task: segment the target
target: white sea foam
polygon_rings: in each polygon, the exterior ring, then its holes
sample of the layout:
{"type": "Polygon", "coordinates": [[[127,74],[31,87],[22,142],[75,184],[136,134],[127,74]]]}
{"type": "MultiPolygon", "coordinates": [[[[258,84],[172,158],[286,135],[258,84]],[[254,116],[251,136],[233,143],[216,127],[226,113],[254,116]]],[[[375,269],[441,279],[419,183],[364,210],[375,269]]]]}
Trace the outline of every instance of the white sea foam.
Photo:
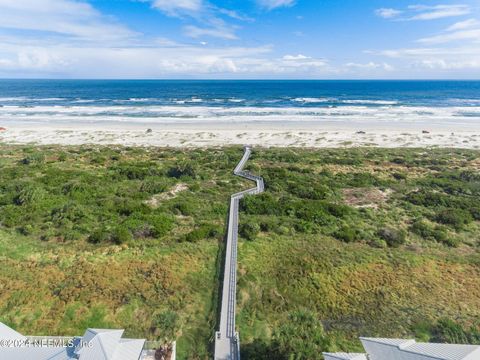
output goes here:
{"type": "Polygon", "coordinates": [[[107,101],[111,101],[115,103],[130,103],[145,102],[149,102],[154,101],[159,99],[151,98],[130,98],[128,99],[103,99],[101,100],[107,101]]]}
{"type": "Polygon", "coordinates": [[[348,123],[377,122],[388,126],[389,122],[403,122],[407,123],[416,122],[428,124],[433,123],[471,124],[479,128],[480,106],[430,107],[411,107],[407,106],[381,107],[355,106],[351,105],[335,107],[262,107],[240,106],[236,107],[192,106],[173,105],[169,106],[152,105],[148,106],[127,106],[123,105],[111,106],[63,106],[59,105],[53,106],[44,105],[28,107],[12,105],[4,105],[0,110],[0,125],[11,122],[63,122],[73,124],[77,122],[129,122],[133,123],[144,122],[202,122],[253,122],[257,121],[278,122],[289,122],[293,121],[310,122],[343,122],[348,123]]]}
{"type": "Polygon", "coordinates": [[[71,102],[74,103],[93,103],[97,101],[98,100],[84,99],[77,99],[71,102]]]}
{"type": "Polygon", "coordinates": [[[60,101],[67,100],[64,98],[53,97],[49,98],[37,98],[19,97],[0,97],[0,102],[5,102],[3,101],[10,102],[17,102],[32,101],[36,101],[40,102],[45,101],[60,101]]]}
{"type": "Polygon", "coordinates": [[[25,97],[0,97],[0,102],[4,102],[5,101],[9,102],[14,101],[24,101],[28,99],[25,97]]]}
{"type": "Polygon", "coordinates": [[[456,104],[457,105],[480,105],[480,99],[469,99],[451,98],[453,99],[448,99],[447,102],[456,104]]]}
{"type": "Polygon", "coordinates": [[[347,104],[363,104],[382,105],[394,105],[398,104],[398,101],[394,101],[378,100],[343,100],[340,102],[347,104]]]}
{"type": "Polygon", "coordinates": [[[322,103],[336,101],[336,99],[328,98],[320,98],[305,97],[301,97],[292,99],[291,100],[295,102],[306,103],[322,103]]]}

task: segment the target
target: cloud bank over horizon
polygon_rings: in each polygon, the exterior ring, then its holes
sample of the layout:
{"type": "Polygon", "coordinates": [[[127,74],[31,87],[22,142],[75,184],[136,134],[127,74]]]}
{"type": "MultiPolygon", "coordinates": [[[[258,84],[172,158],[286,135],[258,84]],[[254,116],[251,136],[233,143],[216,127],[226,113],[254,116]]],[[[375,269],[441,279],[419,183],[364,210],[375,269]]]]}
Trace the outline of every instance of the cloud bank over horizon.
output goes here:
{"type": "Polygon", "coordinates": [[[0,77],[21,78],[302,78],[320,79],[363,78],[480,78],[480,7],[473,2],[425,5],[399,1],[399,7],[369,7],[364,4],[354,5],[349,9],[309,0],[249,0],[229,8],[213,0],[121,0],[114,2],[74,0],[0,0],[0,77]]]}

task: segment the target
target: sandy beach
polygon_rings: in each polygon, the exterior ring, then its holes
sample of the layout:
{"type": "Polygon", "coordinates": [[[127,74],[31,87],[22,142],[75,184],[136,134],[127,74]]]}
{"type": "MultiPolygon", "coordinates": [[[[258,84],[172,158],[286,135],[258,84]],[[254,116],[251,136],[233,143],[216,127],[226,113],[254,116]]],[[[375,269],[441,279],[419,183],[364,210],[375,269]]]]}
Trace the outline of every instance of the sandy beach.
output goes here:
{"type": "Polygon", "coordinates": [[[108,124],[94,125],[78,124],[74,125],[42,124],[34,127],[25,125],[11,126],[4,131],[0,131],[0,142],[8,144],[50,144],[73,145],[87,144],[176,147],[201,147],[250,144],[254,146],[275,147],[352,147],[361,146],[384,147],[447,147],[476,149],[480,147],[480,129],[473,129],[443,126],[428,126],[424,124],[412,125],[387,125],[382,127],[377,124],[354,124],[322,123],[296,123],[226,123],[214,124],[210,123],[180,124],[108,124]]]}

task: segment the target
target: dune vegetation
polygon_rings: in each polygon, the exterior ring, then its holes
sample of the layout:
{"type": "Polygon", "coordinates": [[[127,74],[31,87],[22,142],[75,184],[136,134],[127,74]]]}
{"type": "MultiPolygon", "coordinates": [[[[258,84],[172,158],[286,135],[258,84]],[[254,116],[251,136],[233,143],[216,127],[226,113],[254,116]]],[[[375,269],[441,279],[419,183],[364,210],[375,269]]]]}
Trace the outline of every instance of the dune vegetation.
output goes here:
{"type": "MultiPolygon", "coordinates": [[[[362,148],[356,149],[256,149],[246,167],[265,178],[266,193],[246,198],[241,202],[237,323],[240,333],[242,356],[247,359],[321,359],[321,351],[360,350],[357,336],[412,337],[422,340],[473,343],[480,342],[480,259],[479,252],[480,230],[480,152],[475,150],[362,148]]],[[[71,335],[83,333],[86,327],[125,327],[127,335],[166,341],[177,338],[179,359],[208,359],[211,351],[217,317],[219,284],[229,195],[251,184],[231,174],[242,153],[241,147],[206,149],[172,149],[84,146],[1,146],[0,156],[0,320],[28,335],[71,335]]]]}

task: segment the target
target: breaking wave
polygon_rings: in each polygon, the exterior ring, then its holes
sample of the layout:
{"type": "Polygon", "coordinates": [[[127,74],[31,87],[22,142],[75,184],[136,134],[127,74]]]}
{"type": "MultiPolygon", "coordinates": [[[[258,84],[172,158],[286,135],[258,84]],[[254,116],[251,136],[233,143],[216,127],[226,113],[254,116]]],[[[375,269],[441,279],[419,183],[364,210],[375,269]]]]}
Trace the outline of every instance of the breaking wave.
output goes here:
{"type": "Polygon", "coordinates": [[[456,106],[446,107],[406,106],[381,106],[371,107],[357,105],[316,107],[226,106],[171,105],[165,106],[159,105],[139,106],[132,105],[100,106],[94,105],[82,106],[78,105],[55,105],[51,106],[43,105],[34,106],[12,105],[3,105],[0,109],[0,119],[2,123],[9,122],[63,122],[67,123],[84,122],[101,122],[105,121],[120,122],[172,122],[193,121],[216,122],[244,122],[259,121],[278,122],[287,121],[318,122],[325,121],[366,122],[371,121],[387,123],[405,121],[441,123],[441,122],[464,123],[478,122],[480,115],[480,106],[456,106]]]}

